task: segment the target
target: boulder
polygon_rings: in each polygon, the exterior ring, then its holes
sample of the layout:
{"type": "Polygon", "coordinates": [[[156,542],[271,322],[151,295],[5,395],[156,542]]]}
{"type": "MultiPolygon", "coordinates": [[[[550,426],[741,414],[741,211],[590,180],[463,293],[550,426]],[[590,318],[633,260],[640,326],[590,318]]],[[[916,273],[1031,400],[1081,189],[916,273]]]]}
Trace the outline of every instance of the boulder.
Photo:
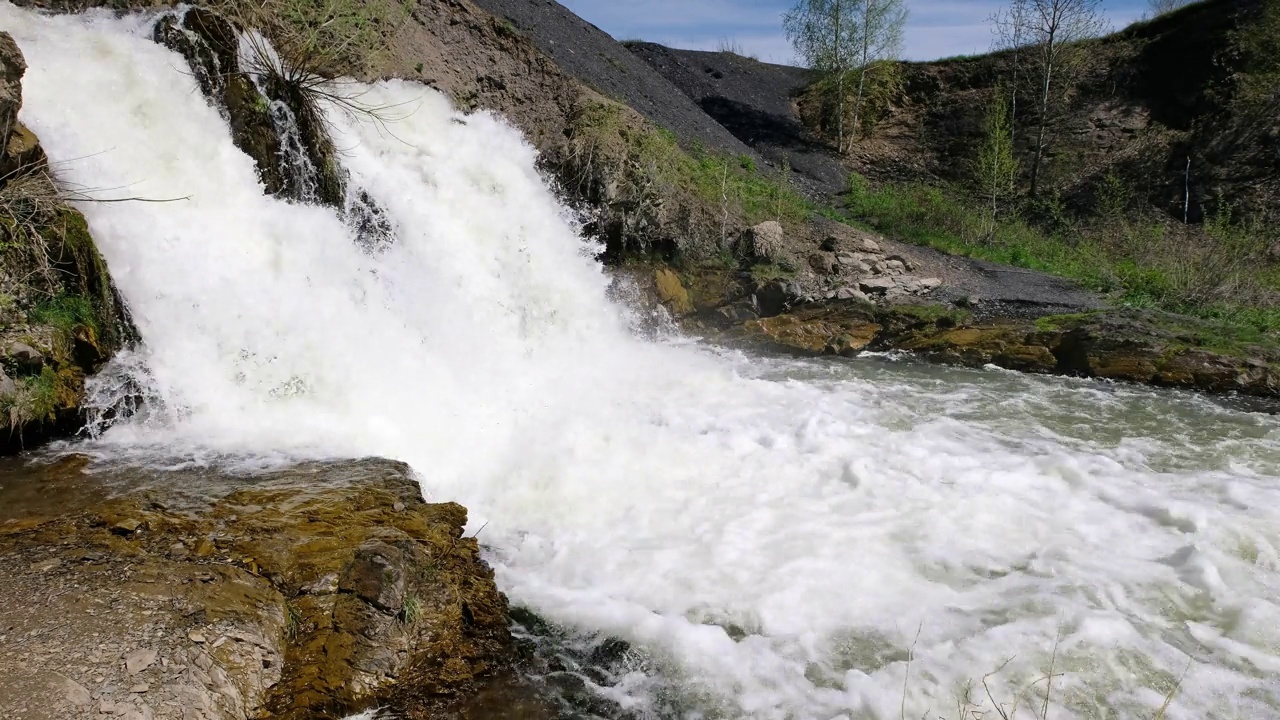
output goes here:
{"type": "Polygon", "coordinates": [[[802,294],[800,289],[795,283],[779,281],[773,281],[765,284],[756,291],[753,297],[753,303],[758,314],[763,317],[769,317],[781,314],[802,301],[802,294]]]}
{"type": "Polygon", "coordinates": [[[825,275],[834,274],[837,270],[838,258],[830,253],[824,252],[811,254],[809,258],[809,265],[815,272],[821,275],[825,275]]]}
{"type": "Polygon", "coordinates": [[[10,345],[7,350],[7,354],[11,358],[22,368],[32,372],[37,372],[44,366],[45,360],[44,356],[37,350],[29,345],[19,342],[10,345]]]}
{"type": "Polygon", "coordinates": [[[739,243],[739,255],[748,259],[767,262],[776,259],[781,251],[784,241],[784,231],[780,223],[773,221],[766,221],[750,228],[743,233],[739,243]]]}
{"type": "Polygon", "coordinates": [[[21,81],[26,69],[26,64],[22,54],[12,36],[6,32],[0,32],[0,148],[6,148],[22,102],[21,81]]]}
{"type": "Polygon", "coordinates": [[[835,292],[836,299],[843,300],[854,300],[864,302],[871,302],[869,297],[861,291],[852,287],[844,287],[835,292]]]}
{"type": "Polygon", "coordinates": [[[860,281],[859,286],[862,291],[869,294],[886,294],[897,288],[897,282],[894,278],[883,277],[881,278],[870,278],[860,281]]]}
{"type": "Polygon", "coordinates": [[[673,271],[667,268],[661,268],[655,271],[654,279],[656,292],[660,300],[671,313],[678,316],[687,315],[694,311],[694,304],[689,292],[683,285],[678,275],[673,271]]]}
{"type": "Polygon", "coordinates": [[[13,379],[12,379],[5,374],[3,370],[0,370],[0,398],[12,396],[17,393],[17,386],[13,379]]]}

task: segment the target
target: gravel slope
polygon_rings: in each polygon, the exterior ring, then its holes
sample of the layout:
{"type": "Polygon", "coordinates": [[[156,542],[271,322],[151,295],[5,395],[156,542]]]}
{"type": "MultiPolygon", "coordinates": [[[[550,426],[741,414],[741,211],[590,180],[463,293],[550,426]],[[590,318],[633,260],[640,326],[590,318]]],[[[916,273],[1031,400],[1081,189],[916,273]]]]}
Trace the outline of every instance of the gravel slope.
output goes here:
{"type": "Polygon", "coordinates": [[[569,74],[609,96],[629,105],[656,124],[673,132],[685,144],[698,143],[709,148],[732,154],[745,154],[756,157],[749,147],[709,116],[687,95],[609,35],[553,0],[474,0],[482,9],[507,20],[569,74]]]}
{"type": "Polygon", "coordinates": [[[800,122],[792,98],[813,80],[813,72],[807,69],[766,63],[729,53],[672,49],[652,42],[627,43],[627,48],[682,91],[709,115],[738,138],[774,164],[786,161],[798,175],[827,194],[843,190],[847,172],[825,147],[815,141],[800,122]]]}

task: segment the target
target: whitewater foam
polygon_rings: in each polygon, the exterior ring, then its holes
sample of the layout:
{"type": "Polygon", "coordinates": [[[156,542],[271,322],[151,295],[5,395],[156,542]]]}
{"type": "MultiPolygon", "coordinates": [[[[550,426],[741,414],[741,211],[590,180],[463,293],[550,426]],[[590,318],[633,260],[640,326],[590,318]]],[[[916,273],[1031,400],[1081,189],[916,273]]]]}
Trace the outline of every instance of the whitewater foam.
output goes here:
{"type": "Polygon", "coordinates": [[[535,151],[506,123],[488,114],[459,114],[435,91],[398,81],[363,88],[363,102],[413,110],[387,126],[333,113],[341,162],[394,225],[395,243],[367,253],[335,211],[268,198],[218,113],[206,104],[178,56],[147,40],[146,19],[42,17],[2,4],[0,17],[30,61],[22,119],[38,133],[64,176],[81,185],[182,202],[85,204],[83,209],[146,343],[99,381],[145,388],[151,414],[109,429],[93,451],[173,461],[386,455],[414,465],[429,497],[468,505],[508,595],[564,627],[622,637],[638,649],[628,697],[659,714],[775,718],[898,718],[905,684],[907,714],[950,712],[958,689],[1016,656],[990,683],[1002,700],[1044,674],[1057,641],[1054,718],[1149,717],[1187,667],[1170,718],[1280,717],[1276,664],[1280,661],[1280,430],[1274,420],[1224,411],[1196,398],[1061,380],[872,362],[858,364],[756,359],[708,348],[637,340],[627,309],[607,300],[609,280],[534,167],[535,151]]]}

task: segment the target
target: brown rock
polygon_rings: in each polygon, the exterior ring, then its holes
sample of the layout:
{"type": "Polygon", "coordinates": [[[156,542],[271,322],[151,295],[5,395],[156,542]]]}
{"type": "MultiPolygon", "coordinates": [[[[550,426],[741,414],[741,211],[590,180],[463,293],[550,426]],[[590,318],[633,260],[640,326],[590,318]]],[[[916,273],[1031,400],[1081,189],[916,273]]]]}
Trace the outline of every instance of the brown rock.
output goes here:
{"type": "Polygon", "coordinates": [[[339,591],[353,594],[380,610],[390,614],[398,613],[404,605],[406,585],[405,557],[399,549],[374,540],[361,546],[356,552],[354,559],[345,571],[339,583],[339,591]]]}
{"type": "Polygon", "coordinates": [[[679,316],[688,315],[694,311],[694,304],[689,292],[683,285],[678,275],[673,271],[667,268],[660,268],[655,271],[654,277],[655,287],[659,298],[672,314],[679,316]]]}
{"type": "Polygon", "coordinates": [[[22,103],[21,81],[25,73],[26,65],[23,55],[10,34],[6,32],[0,32],[0,148],[6,148],[22,103]]]}

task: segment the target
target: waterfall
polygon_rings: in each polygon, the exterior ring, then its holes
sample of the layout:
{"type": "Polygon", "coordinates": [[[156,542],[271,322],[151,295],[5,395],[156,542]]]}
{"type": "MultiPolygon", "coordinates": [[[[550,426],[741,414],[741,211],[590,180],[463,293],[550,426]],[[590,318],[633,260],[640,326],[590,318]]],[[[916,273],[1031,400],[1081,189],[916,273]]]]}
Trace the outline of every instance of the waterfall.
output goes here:
{"type": "Polygon", "coordinates": [[[1276,717],[1280,649],[1280,428],[1274,420],[1237,415],[1188,396],[1069,380],[886,364],[752,358],[677,338],[641,338],[573,218],[537,173],[535,149],[497,115],[461,113],[429,87],[396,80],[359,87],[363,103],[399,109],[389,123],[332,110],[327,117],[349,182],[345,210],[270,196],[180,56],[150,40],[152,16],[40,16],[0,2],[0,26],[12,32],[30,62],[22,119],[38,134],[64,177],[105,197],[184,198],[160,203],[84,203],[83,210],[144,341],[93,380],[96,402],[115,408],[121,398],[145,398],[140,411],[83,446],[102,456],[157,463],[270,463],[312,458],[382,455],[411,463],[431,500],[457,500],[469,508],[504,592],[574,636],[612,635],[633,644],[610,696],[638,712],[684,717],[883,718],[954,712],[956,689],[1009,662],[989,684],[1005,700],[1057,661],[1053,717],[1150,716],[1184,669],[1176,717],[1276,717]]]}

